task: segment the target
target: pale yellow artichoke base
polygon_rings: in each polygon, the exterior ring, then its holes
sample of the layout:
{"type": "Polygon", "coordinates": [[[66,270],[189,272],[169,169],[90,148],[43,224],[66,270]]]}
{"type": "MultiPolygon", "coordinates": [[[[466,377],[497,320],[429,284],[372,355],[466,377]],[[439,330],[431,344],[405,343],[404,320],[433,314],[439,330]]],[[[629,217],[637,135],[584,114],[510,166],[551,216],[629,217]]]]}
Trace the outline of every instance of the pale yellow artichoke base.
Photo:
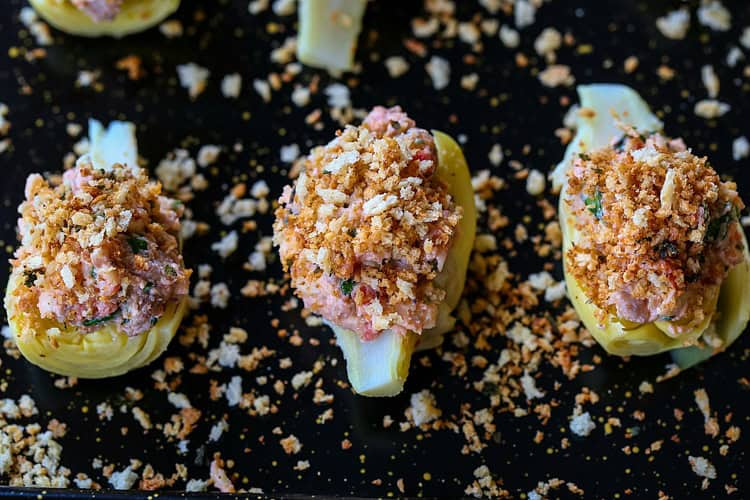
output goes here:
{"type": "Polygon", "coordinates": [[[438,151],[438,169],[435,175],[448,185],[448,191],[457,205],[463,207],[463,216],[458,227],[458,237],[449,252],[443,269],[434,282],[446,292],[446,298],[440,306],[436,326],[420,335],[410,333],[404,336],[389,330],[384,331],[374,340],[362,341],[356,333],[329,323],[347,362],[347,376],[355,392],[363,396],[378,397],[395,396],[401,392],[409,371],[411,356],[414,351],[433,348],[441,344],[444,334],[452,330],[455,325],[455,318],[450,314],[459,302],[464,286],[466,274],[476,232],[476,211],[470,171],[459,145],[448,135],[438,131],[432,131],[438,151]]]}
{"type": "Polygon", "coordinates": [[[114,20],[110,21],[95,22],[84,13],[77,9],[68,0],[29,0],[31,5],[44,20],[59,30],[75,35],[89,37],[109,36],[120,38],[130,34],[146,30],[154,26],[176,11],[180,4],[180,0],[125,0],[120,12],[114,20]]]}
{"type": "Polygon", "coordinates": [[[6,292],[5,305],[10,329],[19,349],[27,360],[43,369],[60,375],[91,379],[96,379],[117,376],[149,364],[164,352],[178,329],[181,321],[187,310],[187,298],[170,305],[160,319],[147,333],[134,337],[129,337],[110,324],[90,334],[82,334],[74,327],[67,328],[55,321],[42,318],[35,314],[18,312],[15,290],[23,285],[23,276],[19,270],[11,274],[6,292]],[[55,327],[61,332],[49,336],[47,331],[55,327]]]}

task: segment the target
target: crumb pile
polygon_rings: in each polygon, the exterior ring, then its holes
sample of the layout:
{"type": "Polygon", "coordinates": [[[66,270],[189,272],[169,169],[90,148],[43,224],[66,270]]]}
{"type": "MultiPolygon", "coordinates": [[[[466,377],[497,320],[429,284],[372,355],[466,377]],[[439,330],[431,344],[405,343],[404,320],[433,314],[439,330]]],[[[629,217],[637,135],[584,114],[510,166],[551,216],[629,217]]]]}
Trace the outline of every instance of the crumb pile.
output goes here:
{"type": "Polygon", "coordinates": [[[743,261],[742,229],[739,224],[739,213],[744,207],[733,182],[722,182],[706,158],[692,154],[680,139],[668,139],[657,133],[645,138],[631,130],[618,145],[579,155],[568,173],[567,203],[575,217],[575,227],[581,237],[565,256],[568,270],[583,287],[589,297],[603,311],[615,311],[618,317],[637,323],[648,323],[656,320],[675,321],[685,320],[684,329],[700,324],[710,301],[716,299],[718,288],[730,268],[743,261]]]}

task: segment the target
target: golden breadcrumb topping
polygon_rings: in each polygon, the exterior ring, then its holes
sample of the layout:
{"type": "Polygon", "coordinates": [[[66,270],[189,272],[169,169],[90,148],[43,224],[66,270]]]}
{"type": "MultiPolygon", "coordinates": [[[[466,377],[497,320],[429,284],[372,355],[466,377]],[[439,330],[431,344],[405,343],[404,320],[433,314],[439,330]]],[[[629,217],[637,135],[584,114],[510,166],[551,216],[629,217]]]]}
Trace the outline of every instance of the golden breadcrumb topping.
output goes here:
{"type": "Polygon", "coordinates": [[[669,139],[656,133],[646,138],[628,129],[626,135],[618,144],[577,157],[568,173],[567,203],[575,217],[575,228],[579,234],[578,241],[565,255],[567,269],[583,287],[589,299],[604,311],[612,312],[621,318],[638,323],[660,320],[687,323],[686,328],[703,320],[706,312],[710,314],[719,286],[730,268],[743,260],[742,230],[738,222],[738,214],[744,206],[733,182],[722,182],[706,158],[693,155],[680,139],[669,139]]]}
{"type": "Polygon", "coordinates": [[[131,335],[143,333],[162,315],[168,302],[177,300],[188,293],[190,271],[185,269],[179,247],[180,215],[184,209],[180,203],[161,195],[161,184],[149,181],[146,170],[116,164],[109,170],[96,169],[84,156],[73,169],[67,171],[58,186],[52,186],[40,175],[32,173],[27,180],[25,191],[26,200],[19,207],[18,231],[21,243],[12,262],[16,274],[21,274],[21,285],[15,289],[21,311],[35,313],[63,324],[74,325],[84,332],[96,330],[105,323],[114,322],[123,331],[131,335]]]}
{"type": "Polygon", "coordinates": [[[432,281],[441,270],[462,213],[447,193],[447,186],[433,175],[438,163],[433,137],[425,130],[420,129],[398,108],[387,109],[378,107],[373,110],[360,127],[347,126],[330,144],[314,149],[304,161],[304,169],[293,187],[286,187],[276,212],[275,235],[284,267],[290,271],[293,285],[307,307],[335,323],[353,312],[362,322],[351,321],[346,326],[367,337],[389,328],[418,331],[429,327],[445,292],[432,286],[432,281]]]}

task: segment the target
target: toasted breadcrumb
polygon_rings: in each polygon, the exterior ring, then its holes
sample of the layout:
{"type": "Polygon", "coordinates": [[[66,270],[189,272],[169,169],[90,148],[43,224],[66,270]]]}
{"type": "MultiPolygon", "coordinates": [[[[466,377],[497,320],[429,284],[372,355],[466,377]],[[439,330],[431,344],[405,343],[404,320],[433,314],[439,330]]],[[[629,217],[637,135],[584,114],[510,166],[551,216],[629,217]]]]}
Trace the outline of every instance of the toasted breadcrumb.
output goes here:
{"type": "Polygon", "coordinates": [[[159,27],[159,31],[167,38],[177,38],[183,36],[183,27],[181,21],[174,19],[168,20],[161,23],[159,27]]]}
{"type": "Polygon", "coordinates": [[[570,66],[558,64],[552,64],[538,74],[539,79],[541,83],[547,87],[553,88],[560,86],[570,86],[575,83],[575,79],[571,72],[570,66]]]}
{"type": "Polygon", "coordinates": [[[432,285],[453,236],[461,213],[447,194],[445,186],[433,177],[437,161],[432,137],[413,123],[399,108],[375,108],[361,128],[347,127],[327,146],[314,149],[305,161],[305,168],[293,188],[286,187],[276,212],[275,237],[284,266],[291,269],[293,287],[311,311],[326,316],[329,321],[347,321],[346,326],[367,338],[389,328],[420,332],[434,321],[435,308],[445,294],[432,285]],[[340,303],[334,316],[324,301],[335,300],[340,303]],[[414,323],[416,310],[420,311],[420,323],[414,323]],[[329,291],[321,295],[320,286],[329,291]]]}
{"type": "Polygon", "coordinates": [[[718,0],[711,0],[703,3],[697,10],[697,16],[700,23],[701,24],[717,31],[728,31],[731,27],[731,12],[718,0]]]}
{"type": "Polygon", "coordinates": [[[280,443],[285,453],[289,455],[299,453],[302,447],[302,445],[297,438],[297,437],[292,434],[287,437],[281,440],[280,443]]]}
{"type": "Polygon", "coordinates": [[[224,97],[231,98],[238,98],[241,92],[242,84],[242,76],[237,73],[232,73],[224,76],[221,83],[221,91],[224,97]]]}
{"type": "Polygon", "coordinates": [[[735,139],[732,144],[732,156],[735,161],[738,161],[747,157],[750,156],[750,141],[748,141],[747,137],[743,136],[735,139]]]}
{"type": "Polygon", "coordinates": [[[419,427],[424,424],[428,423],[438,418],[442,415],[442,411],[435,406],[435,397],[430,391],[425,389],[418,393],[412,394],[410,399],[411,405],[411,415],[415,426],[419,427]]]}
{"type": "Polygon", "coordinates": [[[528,0],[516,0],[514,4],[514,18],[516,27],[520,29],[533,25],[535,23],[536,9],[536,2],[533,3],[528,0]]]}
{"type": "Polygon", "coordinates": [[[614,308],[619,317],[638,323],[650,322],[660,318],[689,319],[683,326],[673,325],[675,336],[704,320],[704,301],[708,302],[730,268],[744,259],[738,245],[741,237],[735,214],[744,207],[736,192],[736,184],[722,182],[706,159],[693,155],[680,140],[671,140],[655,134],[647,138],[632,135],[627,137],[621,150],[610,147],[577,157],[568,175],[568,203],[576,217],[576,229],[582,237],[566,254],[568,270],[583,286],[588,296],[602,311],[614,308]],[[636,186],[630,180],[634,178],[640,179],[636,186]]]}
{"type": "Polygon", "coordinates": [[[385,59],[384,63],[389,74],[391,78],[397,78],[405,74],[409,69],[409,65],[403,57],[399,56],[393,56],[385,59]]]}
{"type": "Polygon", "coordinates": [[[189,95],[192,100],[195,100],[199,95],[203,93],[206,87],[210,72],[209,70],[194,63],[189,63],[177,66],[177,72],[180,84],[183,88],[187,89],[189,95]]]}
{"type": "Polygon", "coordinates": [[[581,412],[580,407],[576,407],[576,411],[574,413],[570,422],[570,430],[575,434],[582,437],[588,436],[596,427],[596,425],[591,418],[589,412],[581,412]]]}
{"type": "Polygon", "coordinates": [[[502,25],[499,30],[499,36],[501,41],[505,47],[510,48],[517,48],[520,43],[520,36],[518,32],[512,28],[506,25],[502,25]]]}
{"type": "Polygon", "coordinates": [[[451,66],[447,60],[438,56],[433,56],[426,65],[425,68],[433,83],[433,87],[437,90],[442,90],[446,88],[450,81],[451,66]]]}
{"type": "Polygon", "coordinates": [[[660,32],[666,37],[671,39],[678,40],[685,38],[686,35],[690,26],[690,12],[686,9],[680,9],[668,12],[665,16],[657,18],[656,25],[660,32]]]}
{"type": "Polygon", "coordinates": [[[699,117],[707,119],[719,118],[728,112],[732,108],[729,104],[713,99],[705,99],[697,102],[694,107],[694,113],[699,117]]]}
{"type": "Polygon", "coordinates": [[[704,478],[709,479],[715,479],[717,476],[716,470],[712,463],[707,459],[703,457],[699,457],[689,456],[688,460],[693,471],[697,475],[704,478]]]}
{"type": "Polygon", "coordinates": [[[551,27],[549,27],[544,29],[534,42],[534,48],[537,54],[544,57],[550,63],[554,63],[556,58],[555,53],[560,47],[562,43],[562,36],[559,31],[551,27]]]}
{"type": "Polygon", "coordinates": [[[526,182],[526,189],[529,194],[533,196],[537,196],[543,194],[545,187],[546,183],[545,176],[539,171],[533,168],[529,173],[526,182]]]}
{"type": "Polygon", "coordinates": [[[711,99],[715,99],[718,95],[720,87],[720,82],[716,74],[712,65],[704,65],[701,69],[701,73],[702,81],[707,90],[708,94],[711,99]]]}

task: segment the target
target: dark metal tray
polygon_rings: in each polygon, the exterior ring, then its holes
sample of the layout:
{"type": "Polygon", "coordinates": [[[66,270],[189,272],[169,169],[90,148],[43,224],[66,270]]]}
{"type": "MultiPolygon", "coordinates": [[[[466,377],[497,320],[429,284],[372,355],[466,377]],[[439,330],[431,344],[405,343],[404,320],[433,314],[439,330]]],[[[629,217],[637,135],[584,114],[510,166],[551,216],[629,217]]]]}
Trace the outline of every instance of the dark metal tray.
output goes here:
{"type": "MultiPolygon", "coordinates": [[[[246,0],[184,1],[177,15],[187,30],[184,37],[168,41],[156,30],[119,40],[86,40],[55,33],[55,44],[47,49],[47,57],[33,62],[9,56],[11,47],[32,48],[35,44],[18,20],[22,0],[9,0],[0,13],[0,33],[4,54],[0,64],[0,99],[10,106],[12,150],[0,155],[2,205],[0,215],[4,260],[16,244],[14,226],[25,177],[32,172],[60,171],[62,158],[75,141],[64,133],[67,121],[126,119],[137,123],[140,151],[152,169],[172,148],[213,143],[230,149],[208,176],[211,187],[190,204],[196,219],[212,223],[211,233],[188,241],[184,248],[188,265],[213,264],[213,282],[227,281],[234,295],[227,310],[203,308],[213,325],[210,347],[215,347],[231,326],[241,326],[251,334],[242,351],[266,345],[277,353],[251,374],[232,369],[200,376],[183,371],[179,388],[204,415],[183,456],[157,426],[145,433],[129,412],[134,404],[148,412],[154,424],[167,422],[175,410],[150,377],[163,361],[116,379],[80,382],[68,390],[54,387],[57,378],[2,352],[1,397],[33,396],[41,413],[33,419],[45,423],[54,417],[68,425],[61,462],[75,472],[86,472],[105,487],[109,484],[91,465],[95,456],[120,470],[136,457],[168,477],[179,462],[187,466],[191,478],[207,479],[209,458],[216,452],[235,463],[229,472],[238,488],[261,488],[266,495],[382,496],[460,496],[473,481],[475,469],[484,464],[512,497],[522,498],[539,483],[558,478],[581,487],[586,498],[659,498],[659,491],[674,498],[724,497],[726,485],[738,488],[735,498],[748,497],[748,437],[743,434],[724,457],[719,449],[728,440],[704,435],[703,418],[694,401],[694,390],[705,387],[723,431],[735,424],[748,433],[748,352],[750,337],[744,336],[726,353],[672,379],[655,384],[669,362],[668,356],[626,360],[608,356],[598,347],[583,350],[579,358],[584,363],[602,357],[596,368],[569,381],[558,369],[545,364],[537,384],[548,393],[543,401],[555,403],[549,423],[542,425],[535,414],[520,418],[504,411],[495,414],[496,431],[481,453],[461,454],[466,439],[460,430],[399,431],[410,395],[428,387],[434,394],[446,420],[458,422],[464,402],[474,410],[488,406],[488,397],[471,387],[483,370],[471,367],[465,376],[453,375],[440,350],[416,356],[404,394],[390,400],[355,397],[345,385],[345,364],[327,329],[307,327],[296,309],[285,313],[280,306],[288,297],[246,299],[238,294],[247,279],[283,278],[275,260],[265,276],[241,270],[258,237],[271,234],[271,215],[257,216],[259,231],[241,235],[240,249],[223,263],[210,248],[222,229],[213,208],[235,182],[266,178],[275,197],[286,180],[279,157],[280,146],[297,142],[303,150],[329,140],[337,126],[328,116],[322,91],[302,111],[291,104],[289,83],[266,104],[252,89],[252,81],[280,68],[269,61],[269,53],[296,29],[294,16],[249,15],[246,0]],[[210,381],[224,383],[235,375],[244,375],[243,390],[257,389],[256,376],[267,376],[276,414],[259,417],[208,398],[210,381]],[[269,384],[310,368],[318,359],[326,364],[314,378],[335,399],[331,405],[313,404],[313,386],[276,397],[269,384]],[[586,439],[572,435],[567,424],[582,386],[596,391],[601,401],[588,407],[598,428],[586,439]],[[207,91],[192,103],[177,82],[175,65],[193,61],[212,70],[207,91]],[[687,462],[690,455],[709,458],[719,473],[705,491],[687,462]],[[140,55],[148,75],[136,83],[114,68],[115,61],[129,54],[140,55]],[[218,88],[222,75],[241,72],[244,84],[240,100],[225,99],[218,88]],[[100,89],[75,87],[76,74],[80,69],[100,69],[100,89]],[[304,445],[299,455],[286,456],[278,441],[293,432],[304,445]],[[297,329],[306,342],[295,347],[270,324],[275,318],[281,328],[297,329]],[[304,124],[304,117],[316,107],[324,109],[324,127],[318,131],[304,124]],[[219,442],[207,442],[210,427],[224,416],[230,426],[219,442]],[[112,422],[100,422],[95,407],[106,400],[116,409],[112,422]],[[135,404],[124,399],[125,387],[143,390],[144,398],[135,404]],[[604,421],[617,417],[623,425],[606,435],[604,421]],[[654,394],[641,394],[637,388],[644,379],[654,383],[654,394]],[[330,406],[334,420],[320,425],[315,419],[330,406]],[[298,460],[310,460],[308,471],[292,470],[298,460]],[[291,369],[279,369],[279,359],[289,357],[294,363],[291,369]],[[397,421],[387,430],[381,425],[385,414],[397,421]],[[664,440],[660,451],[646,451],[657,440],[664,440]],[[545,433],[540,445],[533,441],[538,429],[545,433]],[[230,152],[236,141],[244,145],[243,152],[230,152]],[[676,408],[685,411],[681,422],[675,419],[676,408]],[[634,411],[643,411],[646,419],[634,419],[634,411]]],[[[535,74],[546,65],[534,52],[533,40],[547,25],[572,34],[577,44],[558,50],[558,62],[570,65],[578,83],[607,81],[631,84],[658,110],[672,135],[682,135],[699,154],[709,154],[718,171],[737,180],[741,193],[749,193],[748,160],[732,161],[731,144],[735,137],[748,134],[748,59],[729,69],[723,59],[750,21],[750,11],[744,1],[724,2],[733,13],[732,30],[722,33],[700,26],[694,16],[687,40],[670,42],[656,31],[655,19],[682,2],[611,1],[553,2],[540,7],[535,25],[523,30],[520,50],[530,59],[529,67],[517,67],[514,51],[502,47],[497,37],[483,38],[483,49],[469,58],[470,46],[460,41],[427,42],[429,51],[452,62],[451,85],[435,92],[419,58],[405,53],[402,40],[411,36],[410,19],[422,12],[421,2],[377,1],[370,4],[358,58],[364,66],[361,75],[346,75],[355,107],[400,103],[423,126],[466,137],[465,152],[472,170],[488,168],[508,182],[496,201],[513,223],[498,236],[511,236],[515,224],[522,221],[536,234],[542,212],[508,164],[511,159],[546,173],[562,156],[563,147],[554,135],[565,112],[560,99],[576,100],[574,87],[545,88],[535,74]],[[720,99],[733,105],[730,113],[709,122],[693,115],[693,103],[705,96],[699,68],[712,63],[722,80],[720,99]],[[402,79],[389,79],[381,60],[394,53],[407,56],[411,70],[402,79]],[[486,156],[495,142],[502,144],[507,157],[501,167],[491,167],[486,156]],[[461,75],[478,73],[478,88],[470,92],[459,88],[461,75]],[[655,71],[662,63],[676,70],[673,81],[661,81],[655,71]],[[622,65],[629,55],[639,58],[638,70],[628,75],[622,65]]],[[[512,271],[524,277],[544,266],[528,245],[507,256],[512,271]]],[[[477,2],[457,2],[457,17],[464,21],[478,15],[512,25],[508,15],[490,16],[477,2]]],[[[457,349],[447,341],[446,350],[462,352],[467,360],[480,353],[493,363],[507,340],[500,335],[491,339],[493,350],[457,349]]],[[[71,497],[77,492],[3,488],[0,495],[71,497]]],[[[202,347],[186,349],[174,341],[167,356],[207,355],[202,347]]],[[[298,81],[320,77],[321,88],[333,81],[326,73],[305,68],[298,81]]],[[[564,486],[549,492],[548,497],[578,497],[564,486]]],[[[2,267],[0,282],[7,280],[8,265],[2,267]]],[[[562,278],[559,262],[555,262],[555,278],[562,278]]],[[[185,488],[180,480],[170,490],[185,488]]]]}

